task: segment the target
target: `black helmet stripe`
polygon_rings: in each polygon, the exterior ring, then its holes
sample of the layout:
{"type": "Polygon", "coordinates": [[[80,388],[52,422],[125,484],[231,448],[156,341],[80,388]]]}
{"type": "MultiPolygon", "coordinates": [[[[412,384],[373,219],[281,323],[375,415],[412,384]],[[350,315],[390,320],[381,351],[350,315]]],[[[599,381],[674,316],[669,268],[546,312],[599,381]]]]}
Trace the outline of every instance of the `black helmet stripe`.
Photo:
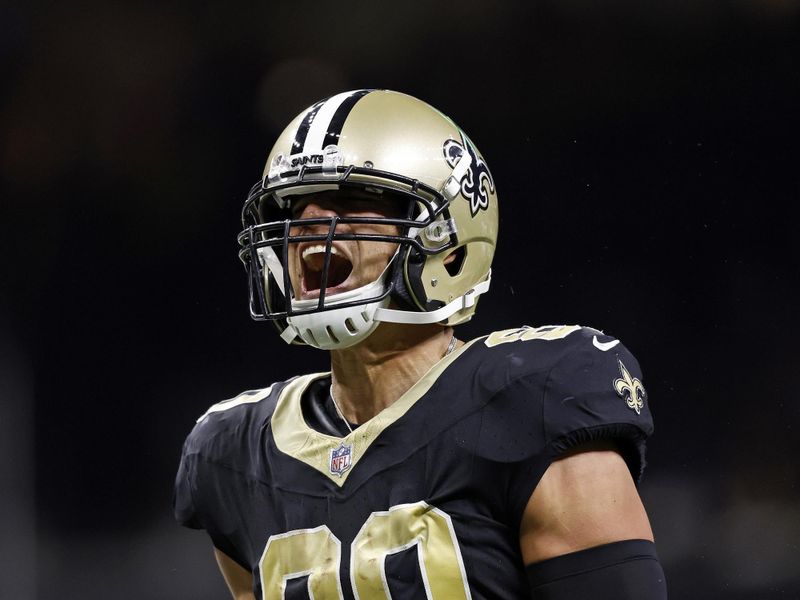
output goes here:
{"type": "Polygon", "coordinates": [[[321,148],[323,149],[332,144],[338,144],[339,138],[346,119],[353,108],[358,101],[373,90],[367,89],[363,89],[355,92],[344,100],[335,112],[327,129],[326,135],[321,148]]]}
{"type": "Polygon", "coordinates": [[[311,107],[298,128],[292,147],[292,154],[320,152],[328,145],[337,143],[346,119],[358,101],[373,90],[364,89],[337,94],[311,107]]]}

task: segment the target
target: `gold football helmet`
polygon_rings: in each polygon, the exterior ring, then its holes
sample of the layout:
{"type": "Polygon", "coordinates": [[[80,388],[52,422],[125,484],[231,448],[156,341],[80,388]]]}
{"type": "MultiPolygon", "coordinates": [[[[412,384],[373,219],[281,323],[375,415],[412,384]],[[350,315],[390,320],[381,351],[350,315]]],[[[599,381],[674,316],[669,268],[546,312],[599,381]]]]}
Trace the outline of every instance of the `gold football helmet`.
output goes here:
{"type": "Polygon", "coordinates": [[[284,340],[325,349],[345,348],[363,340],[382,322],[454,325],[471,319],[479,296],[488,290],[498,227],[498,206],[494,180],[481,154],[463,131],[442,113],[416,98],[394,91],[364,89],[337,94],[302,111],[285,129],[270,152],[262,179],[251,188],[242,212],[243,230],[239,235],[240,257],[248,271],[251,315],[255,320],[271,320],[277,325],[284,340]],[[345,283],[353,268],[343,248],[352,241],[394,243],[397,249],[380,278],[352,289],[345,283]],[[340,204],[357,195],[362,206],[374,197],[381,218],[332,215],[301,220],[298,209],[309,194],[335,196],[340,204]],[[300,248],[318,253],[313,267],[314,292],[301,294],[289,273],[290,254],[300,248]],[[392,224],[392,235],[366,234],[363,225],[392,224]],[[387,202],[395,208],[386,212],[387,202]]]}

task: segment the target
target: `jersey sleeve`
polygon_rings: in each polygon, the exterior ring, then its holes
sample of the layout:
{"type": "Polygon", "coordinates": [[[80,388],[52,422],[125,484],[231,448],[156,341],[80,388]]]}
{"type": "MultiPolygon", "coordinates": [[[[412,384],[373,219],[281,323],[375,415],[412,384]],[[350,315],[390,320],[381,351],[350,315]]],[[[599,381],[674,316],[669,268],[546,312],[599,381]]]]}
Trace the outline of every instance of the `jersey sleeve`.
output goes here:
{"type": "Polygon", "coordinates": [[[220,437],[206,429],[213,429],[213,423],[199,423],[189,435],[184,445],[175,482],[173,501],[174,517],[179,524],[194,529],[204,529],[211,539],[213,545],[246,569],[251,568],[241,549],[241,545],[237,541],[237,533],[239,529],[239,516],[233,511],[226,510],[226,478],[229,474],[225,467],[214,460],[213,454],[216,446],[220,446],[220,437]]]}
{"type": "Polygon", "coordinates": [[[195,529],[202,529],[204,525],[200,522],[194,500],[193,489],[196,485],[196,474],[194,462],[191,456],[187,456],[187,447],[190,441],[187,440],[183,448],[174,487],[173,500],[173,511],[176,520],[180,525],[195,529]]]}
{"type": "Polygon", "coordinates": [[[244,543],[242,511],[236,510],[253,479],[250,474],[252,461],[257,460],[258,435],[262,425],[269,420],[274,405],[270,396],[273,386],[264,389],[245,392],[233,398],[214,405],[198,420],[184,443],[175,483],[173,497],[173,510],[176,521],[186,527],[205,530],[216,547],[246,569],[251,568],[247,553],[250,549],[244,543]]]}
{"type": "Polygon", "coordinates": [[[543,422],[547,453],[554,458],[576,445],[586,442],[611,439],[617,442],[635,480],[639,479],[644,467],[645,440],[653,431],[652,417],[640,367],[637,360],[619,341],[596,330],[585,328],[571,348],[552,367],[545,383],[543,402],[543,422]]]}

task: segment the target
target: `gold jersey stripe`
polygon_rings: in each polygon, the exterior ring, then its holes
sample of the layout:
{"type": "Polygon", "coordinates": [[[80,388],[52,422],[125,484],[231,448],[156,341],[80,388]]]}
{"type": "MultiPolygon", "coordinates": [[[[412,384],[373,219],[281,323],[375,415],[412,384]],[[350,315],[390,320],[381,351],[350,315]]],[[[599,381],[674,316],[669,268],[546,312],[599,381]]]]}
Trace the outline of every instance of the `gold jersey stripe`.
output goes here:
{"type": "Polygon", "coordinates": [[[343,438],[328,435],[317,431],[308,425],[302,415],[301,397],[310,384],[318,379],[330,376],[330,372],[310,374],[296,378],[281,391],[271,422],[274,440],[280,451],[309,465],[342,487],[369,447],[385,429],[399,419],[432,387],[444,370],[475,342],[484,338],[477,338],[441,359],[428,370],[425,375],[396,401],[343,438]],[[343,444],[351,448],[351,466],[342,473],[331,473],[330,466],[331,452],[343,444]]]}

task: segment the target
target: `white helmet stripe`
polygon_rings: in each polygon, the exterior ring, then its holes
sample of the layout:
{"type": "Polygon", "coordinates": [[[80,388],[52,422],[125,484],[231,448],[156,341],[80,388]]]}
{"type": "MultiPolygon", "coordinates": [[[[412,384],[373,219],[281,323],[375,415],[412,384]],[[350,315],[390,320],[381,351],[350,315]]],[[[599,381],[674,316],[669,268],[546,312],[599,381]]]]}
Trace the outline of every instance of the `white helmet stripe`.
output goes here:
{"type": "Polygon", "coordinates": [[[297,154],[302,152],[308,133],[311,124],[315,118],[318,111],[324,103],[326,101],[320,101],[309,108],[299,125],[294,138],[290,152],[290,154],[297,154]]]}

